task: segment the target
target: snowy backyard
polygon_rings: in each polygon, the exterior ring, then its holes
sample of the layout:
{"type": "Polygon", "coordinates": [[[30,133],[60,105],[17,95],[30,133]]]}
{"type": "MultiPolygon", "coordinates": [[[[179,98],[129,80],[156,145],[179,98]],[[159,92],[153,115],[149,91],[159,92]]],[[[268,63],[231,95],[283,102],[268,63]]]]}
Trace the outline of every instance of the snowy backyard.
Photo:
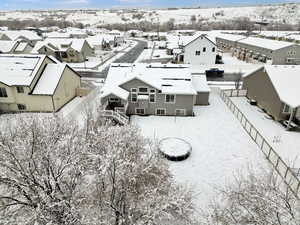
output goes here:
{"type": "Polygon", "coordinates": [[[196,193],[197,206],[201,207],[206,205],[213,197],[215,192],[215,188],[219,187],[234,179],[234,176],[240,173],[244,173],[249,167],[257,168],[266,167],[268,164],[260,150],[243,129],[239,123],[223,102],[215,90],[211,93],[209,106],[196,106],[194,109],[195,117],[168,117],[150,116],[146,117],[138,116],[131,117],[132,124],[136,124],[141,130],[143,135],[151,139],[160,140],[167,137],[174,137],[181,138],[189,142],[192,146],[192,151],[191,155],[187,160],[180,162],[170,162],[170,168],[176,180],[187,185],[192,185],[196,193]]]}
{"type": "Polygon", "coordinates": [[[300,132],[287,131],[280,123],[273,120],[269,116],[256,106],[252,106],[247,102],[247,98],[243,97],[233,97],[232,100],[236,105],[244,114],[248,119],[258,130],[267,140],[274,149],[282,158],[287,163],[291,165],[291,167],[300,168],[300,151],[299,153],[300,145],[300,132]]]}

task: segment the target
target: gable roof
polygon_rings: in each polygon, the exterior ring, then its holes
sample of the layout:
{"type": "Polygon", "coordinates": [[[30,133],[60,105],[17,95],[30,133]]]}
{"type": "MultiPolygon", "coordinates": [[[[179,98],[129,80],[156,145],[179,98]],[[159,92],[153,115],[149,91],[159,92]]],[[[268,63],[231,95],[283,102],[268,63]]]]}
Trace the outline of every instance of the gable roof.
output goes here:
{"type": "Polygon", "coordinates": [[[272,50],[276,50],[288,47],[293,45],[297,45],[295,43],[283,41],[274,40],[263,38],[252,37],[248,37],[246,38],[237,42],[241,43],[251,45],[263,48],[272,50]]]}
{"type": "Polygon", "coordinates": [[[113,94],[127,101],[129,94],[129,92],[122,88],[123,85],[135,79],[137,79],[146,84],[156,89],[161,90],[162,94],[170,94],[193,95],[197,95],[196,91],[192,85],[190,68],[188,66],[180,65],[168,64],[170,65],[162,64],[147,64],[140,63],[136,64],[111,64],[104,86],[102,90],[101,98],[105,97],[111,94],[113,94]]]}
{"type": "Polygon", "coordinates": [[[18,41],[12,41],[0,40],[0,52],[3,53],[10,53],[17,48],[17,47],[19,43],[18,41]]]}
{"type": "Polygon", "coordinates": [[[201,34],[202,35],[195,37],[196,36],[191,37],[194,38],[189,42],[184,45],[184,47],[185,47],[191,44],[200,38],[203,39],[204,38],[210,42],[214,45],[216,46],[216,43],[212,41],[212,40],[207,37],[207,35],[201,34]]]}
{"type": "Polygon", "coordinates": [[[43,72],[35,87],[32,93],[34,95],[53,95],[60,80],[66,67],[66,64],[62,63],[58,64],[47,64],[44,71],[43,72]]]}
{"type": "Polygon", "coordinates": [[[10,30],[8,31],[1,31],[1,33],[3,33],[8,36],[11,40],[26,39],[32,41],[42,40],[42,38],[35,33],[36,32],[25,30],[13,30],[15,31],[10,30]]]}
{"type": "Polygon", "coordinates": [[[300,65],[291,65],[293,66],[287,65],[279,65],[281,66],[275,65],[266,65],[265,64],[264,69],[266,73],[269,77],[281,101],[287,104],[293,108],[296,108],[300,106],[300,91],[299,87],[300,79],[300,65]]]}
{"type": "Polygon", "coordinates": [[[75,50],[79,52],[81,52],[83,47],[84,47],[84,44],[86,44],[91,48],[92,48],[86,41],[85,39],[55,39],[49,38],[51,39],[45,39],[47,40],[37,42],[35,46],[32,51],[33,54],[37,54],[40,52],[38,52],[42,47],[46,47],[49,48],[54,51],[65,51],[69,49],[69,48],[73,48],[75,50]]]}
{"type": "Polygon", "coordinates": [[[0,82],[1,82],[9,86],[19,85],[22,86],[30,86],[44,60],[47,56],[43,55],[14,55],[11,54],[7,55],[0,55],[0,82]]]}

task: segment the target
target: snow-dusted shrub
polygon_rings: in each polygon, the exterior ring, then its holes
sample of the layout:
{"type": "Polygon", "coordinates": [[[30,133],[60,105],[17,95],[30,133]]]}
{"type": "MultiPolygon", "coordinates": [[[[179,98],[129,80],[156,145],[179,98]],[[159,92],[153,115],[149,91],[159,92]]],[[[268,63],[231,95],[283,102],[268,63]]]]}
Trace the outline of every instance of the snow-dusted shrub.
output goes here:
{"type": "Polygon", "coordinates": [[[300,203],[290,191],[275,171],[266,171],[254,172],[251,168],[247,174],[241,175],[236,178],[235,182],[222,189],[220,189],[219,194],[214,202],[210,207],[210,214],[206,216],[207,224],[214,225],[265,225],[300,225],[300,203]]]}

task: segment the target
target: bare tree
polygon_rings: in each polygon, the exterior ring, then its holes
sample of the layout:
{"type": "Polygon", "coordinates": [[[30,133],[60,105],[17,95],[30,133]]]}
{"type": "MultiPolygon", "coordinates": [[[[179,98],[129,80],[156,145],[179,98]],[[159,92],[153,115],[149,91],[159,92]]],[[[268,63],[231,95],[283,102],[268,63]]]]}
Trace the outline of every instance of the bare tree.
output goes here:
{"type": "Polygon", "coordinates": [[[289,190],[275,171],[263,171],[261,174],[250,169],[247,175],[241,175],[236,178],[235,182],[220,190],[217,200],[210,206],[210,213],[207,217],[207,224],[228,225],[276,225],[298,225],[300,222],[300,214],[299,201],[289,190]]]}
{"type": "MultiPolygon", "coordinates": [[[[92,156],[90,164],[93,168],[97,168],[97,172],[94,177],[96,181],[90,189],[91,193],[88,195],[95,196],[97,208],[87,210],[94,215],[97,220],[106,221],[106,224],[122,225],[139,224],[157,224],[165,220],[175,221],[179,220],[187,224],[195,220],[193,219],[194,207],[192,201],[192,194],[190,190],[179,186],[174,183],[165,160],[159,154],[155,146],[141,136],[140,132],[137,128],[129,126],[122,127],[102,126],[97,126],[97,121],[94,121],[88,133],[87,144],[92,147],[89,149],[92,156]]],[[[100,118],[99,122],[102,123],[100,118]]]]}
{"type": "Polygon", "coordinates": [[[174,183],[165,160],[159,155],[155,145],[144,139],[137,128],[129,126],[122,127],[112,126],[104,120],[96,110],[86,116],[86,122],[79,128],[75,125],[57,118],[49,117],[23,117],[0,131],[0,224],[33,224],[72,225],[87,224],[91,225],[106,224],[124,225],[139,224],[156,224],[166,220],[180,220],[187,224],[194,221],[193,215],[194,211],[191,191],[174,183]]]}
{"type": "Polygon", "coordinates": [[[76,126],[63,123],[59,119],[51,117],[46,118],[38,117],[21,117],[16,121],[14,125],[8,126],[0,131],[0,220],[0,224],[22,224],[35,223],[42,224],[46,224],[51,221],[54,224],[78,224],[80,219],[76,211],[77,189],[81,182],[84,174],[81,170],[81,159],[82,139],[76,126]]]}

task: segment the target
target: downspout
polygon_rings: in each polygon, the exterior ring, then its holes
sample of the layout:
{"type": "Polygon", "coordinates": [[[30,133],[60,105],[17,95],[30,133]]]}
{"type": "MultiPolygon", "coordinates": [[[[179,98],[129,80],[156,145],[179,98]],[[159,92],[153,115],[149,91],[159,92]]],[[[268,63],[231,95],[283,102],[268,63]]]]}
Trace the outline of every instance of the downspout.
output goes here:
{"type": "Polygon", "coordinates": [[[53,107],[53,114],[55,111],[55,106],[54,102],[53,95],[51,96],[53,107]]]}
{"type": "Polygon", "coordinates": [[[292,120],[294,117],[295,112],[295,108],[291,108],[291,111],[289,119],[288,124],[286,129],[288,130],[292,127],[290,125],[292,121],[292,120]]]}

